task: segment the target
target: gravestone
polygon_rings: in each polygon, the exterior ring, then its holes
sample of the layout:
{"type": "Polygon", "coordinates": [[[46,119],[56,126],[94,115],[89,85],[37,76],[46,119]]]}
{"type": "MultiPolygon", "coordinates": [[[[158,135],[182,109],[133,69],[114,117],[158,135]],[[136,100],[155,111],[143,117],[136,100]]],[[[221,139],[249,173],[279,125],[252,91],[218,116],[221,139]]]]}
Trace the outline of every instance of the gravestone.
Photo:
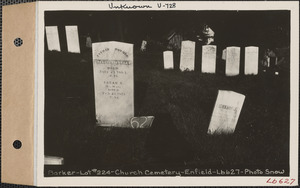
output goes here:
{"type": "Polygon", "coordinates": [[[95,98],[96,118],[100,126],[130,127],[130,120],[134,115],[134,90],[133,67],[133,44],[111,41],[113,42],[101,42],[92,44],[93,58],[94,82],[95,98]]]}
{"type": "Polygon", "coordinates": [[[276,66],[280,65],[278,63],[278,57],[276,57],[275,60],[275,66],[276,66]]]}
{"type": "Polygon", "coordinates": [[[173,51],[165,51],[163,52],[164,62],[164,69],[174,69],[173,53],[173,51]]]}
{"type": "Polygon", "coordinates": [[[50,51],[59,51],[59,52],[61,51],[59,39],[58,28],[57,26],[46,26],[45,28],[46,32],[46,36],[48,49],[50,51]]]}
{"type": "Polygon", "coordinates": [[[143,52],[146,51],[147,43],[147,41],[143,40],[141,45],[141,49],[139,49],[143,52]]]}
{"type": "Polygon", "coordinates": [[[248,46],[250,47],[245,47],[245,75],[256,75],[258,74],[258,70],[259,52],[259,48],[254,46],[248,46]]]}
{"type": "Polygon", "coordinates": [[[225,72],[226,76],[234,76],[239,75],[240,63],[240,47],[227,47],[226,52],[226,63],[225,72]]]}
{"type": "Polygon", "coordinates": [[[203,46],[202,47],[202,72],[205,73],[215,73],[216,71],[216,51],[217,47],[214,45],[205,45],[203,46]]]}
{"type": "Polygon", "coordinates": [[[217,98],[211,119],[208,130],[208,134],[229,134],[234,133],[239,116],[244,102],[245,96],[241,94],[231,91],[219,90],[217,98]]]}
{"type": "Polygon", "coordinates": [[[270,57],[267,57],[267,65],[265,66],[270,67],[270,57]]]}
{"type": "Polygon", "coordinates": [[[192,71],[194,70],[195,62],[195,42],[191,41],[182,41],[181,49],[180,62],[180,70],[183,71],[192,71]]]}
{"type": "Polygon", "coordinates": [[[80,53],[80,46],[79,41],[78,30],[77,26],[65,26],[66,34],[67,44],[68,52],[75,53],[80,53]]]}
{"type": "Polygon", "coordinates": [[[86,39],[86,47],[88,48],[92,48],[92,40],[90,36],[87,36],[86,39]]]}
{"type": "Polygon", "coordinates": [[[226,50],[225,48],[222,52],[222,60],[226,60],[226,50]]]}
{"type": "Polygon", "coordinates": [[[47,165],[63,165],[64,163],[64,159],[63,157],[51,156],[45,156],[44,160],[44,164],[47,165]]]}

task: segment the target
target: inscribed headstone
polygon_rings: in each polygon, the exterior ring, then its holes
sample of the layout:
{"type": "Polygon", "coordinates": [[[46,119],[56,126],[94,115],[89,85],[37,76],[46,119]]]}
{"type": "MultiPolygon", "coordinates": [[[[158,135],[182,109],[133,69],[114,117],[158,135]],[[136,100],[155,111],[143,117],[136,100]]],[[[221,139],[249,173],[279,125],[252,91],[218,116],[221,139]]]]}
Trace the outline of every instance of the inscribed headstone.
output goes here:
{"type": "Polygon", "coordinates": [[[130,120],[134,115],[134,90],[133,67],[133,44],[118,42],[105,42],[93,43],[92,47],[93,55],[94,84],[95,90],[95,98],[96,118],[100,126],[107,126],[130,127],[130,120]]]}
{"type": "Polygon", "coordinates": [[[194,70],[195,62],[195,42],[191,41],[182,41],[181,49],[180,64],[180,70],[183,71],[192,71],[194,70]]]}
{"type": "Polygon", "coordinates": [[[205,45],[203,46],[202,47],[202,72],[205,73],[215,73],[216,69],[216,51],[217,47],[214,45],[205,45]]]}
{"type": "Polygon", "coordinates": [[[222,52],[222,60],[226,60],[226,50],[225,48],[222,52]]]}
{"type": "Polygon", "coordinates": [[[164,62],[164,69],[174,69],[173,53],[173,51],[165,51],[163,52],[164,62]]]}
{"type": "Polygon", "coordinates": [[[259,48],[254,46],[250,46],[245,48],[245,75],[252,75],[250,74],[257,75],[258,73],[258,68],[259,52],[259,48]]]}
{"type": "Polygon", "coordinates": [[[67,44],[68,52],[76,53],[80,53],[80,46],[79,41],[78,30],[77,26],[65,26],[66,34],[67,44]]]}
{"type": "Polygon", "coordinates": [[[229,91],[219,90],[217,99],[214,108],[208,130],[208,134],[229,134],[234,132],[235,130],[238,119],[244,102],[245,96],[241,94],[231,91],[229,91]]]}
{"type": "Polygon", "coordinates": [[[46,33],[47,42],[48,50],[51,51],[61,51],[59,39],[58,28],[57,26],[47,26],[45,27],[46,33]]]}
{"type": "Polygon", "coordinates": [[[239,75],[240,61],[240,47],[227,47],[226,52],[226,63],[225,74],[228,76],[234,76],[239,75]]]}

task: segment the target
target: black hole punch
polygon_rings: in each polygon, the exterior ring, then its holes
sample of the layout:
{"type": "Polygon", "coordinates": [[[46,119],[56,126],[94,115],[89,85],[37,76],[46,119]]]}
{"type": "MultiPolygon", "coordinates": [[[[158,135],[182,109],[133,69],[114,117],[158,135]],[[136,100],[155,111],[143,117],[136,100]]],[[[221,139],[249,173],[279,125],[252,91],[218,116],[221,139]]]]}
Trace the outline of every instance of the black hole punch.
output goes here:
{"type": "Polygon", "coordinates": [[[14,41],[14,43],[16,47],[20,47],[23,43],[23,40],[20,38],[16,38],[14,41]]]}
{"type": "Polygon", "coordinates": [[[15,140],[13,143],[13,147],[16,149],[20,149],[22,146],[22,142],[18,140],[15,140]]]}

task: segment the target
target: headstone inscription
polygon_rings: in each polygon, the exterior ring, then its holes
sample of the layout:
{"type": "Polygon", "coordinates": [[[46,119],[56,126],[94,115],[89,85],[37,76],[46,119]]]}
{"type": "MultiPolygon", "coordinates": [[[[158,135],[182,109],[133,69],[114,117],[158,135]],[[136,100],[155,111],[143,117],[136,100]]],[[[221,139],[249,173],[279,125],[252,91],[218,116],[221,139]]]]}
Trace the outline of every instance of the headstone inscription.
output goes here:
{"type": "Polygon", "coordinates": [[[231,91],[219,90],[218,93],[217,99],[215,104],[208,130],[208,134],[229,134],[234,133],[239,116],[244,102],[245,96],[241,94],[231,91]]]}
{"type": "Polygon", "coordinates": [[[180,60],[180,70],[183,71],[192,71],[194,70],[195,62],[195,42],[191,41],[182,41],[181,49],[180,60]]]}
{"type": "Polygon", "coordinates": [[[165,51],[163,52],[164,62],[164,69],[174,69],[173,53],[173,51],[165,51]]]}
{"type": "Polygon", "coordinates": [[[78,30],[77,26],[65,26],[66,34],[67,44],[68,52],[75,53],[80,53],[80,48],[79,39],[78,30]]]}
{"type": "Polygon", "coordinates": [[[57,26],[46,26],[45,28],[46,32],[46,36],[48,49],[50,51],[59,51],[59,52],[61,51],[59,39],[58,28],[57,26]]]}
{"type": "Polygon", "coordinates": [[[245,75],[257,75],[258,73],[258,68],[259,52],[259,48],[254,46],[247,46],[249,47],[245,47],[245,75]]]}
{"type": "Polygon", "coordinates": [[[240,61],[240,47],[227,47],[226,52],[226,65],[225,72],[226,76],[234,76],[239,75],[240,61]]]}
{"type": "Polygon", "coordinates": [[[134,115],[134,90],[133,67],[133,44],[112,41],[110,42],[101,42],[92,44],[93,58],[94,82],[95,98],[96,118],[100,126],[130,127],[130,120],[134,115]]]}
{"type": "Polygon", "coordinates": [[[216,51],[217,47],[214,45],[205,45],[203,46],[202,47],[202,72],[205,73],[215,73],[216,71],[216,51]]]}

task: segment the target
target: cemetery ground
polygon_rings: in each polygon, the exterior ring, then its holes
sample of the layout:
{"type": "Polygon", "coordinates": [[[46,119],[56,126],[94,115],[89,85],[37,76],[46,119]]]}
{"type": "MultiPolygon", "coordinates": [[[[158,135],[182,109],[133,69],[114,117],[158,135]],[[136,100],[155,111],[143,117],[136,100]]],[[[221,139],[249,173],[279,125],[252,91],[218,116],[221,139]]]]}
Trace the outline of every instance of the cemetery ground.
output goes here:
{"type": "Polygon", "coordinates": [[[285,175],[288,175],[289,163],[289,141],[290,91],[289,68],[281,70],[277,77],[270,69],[265,74],[261,69],[258,76],[249,76],[241,75],[227,78],[224,74],[224,62],[217,58],[217,74],[202,74],[196,57],[195,71],[189,72],[179,72],[179,54],[175,52],[175,70],[163,70],[163,52],[134,52],[134,100],[135,116],[155,116],[152,127],[147,129],[112,128],[96,126],[92,56],[90,50],[80,54],[49,52],[45,53],[45,155],[64,157],[65,162],[64,166],[46,166],[46,169],[82,170],[95,168],[102,169],[123,169],[127,170],[144,169],[153,169],[160,170],[171,169],[204,168],[228,169],[237,168],[285,170],[285,175]],[[219,90],[231,90],[242,94],[246,96],[234,135],[208,135],[207,131],[217,96],[219,90]]]}

